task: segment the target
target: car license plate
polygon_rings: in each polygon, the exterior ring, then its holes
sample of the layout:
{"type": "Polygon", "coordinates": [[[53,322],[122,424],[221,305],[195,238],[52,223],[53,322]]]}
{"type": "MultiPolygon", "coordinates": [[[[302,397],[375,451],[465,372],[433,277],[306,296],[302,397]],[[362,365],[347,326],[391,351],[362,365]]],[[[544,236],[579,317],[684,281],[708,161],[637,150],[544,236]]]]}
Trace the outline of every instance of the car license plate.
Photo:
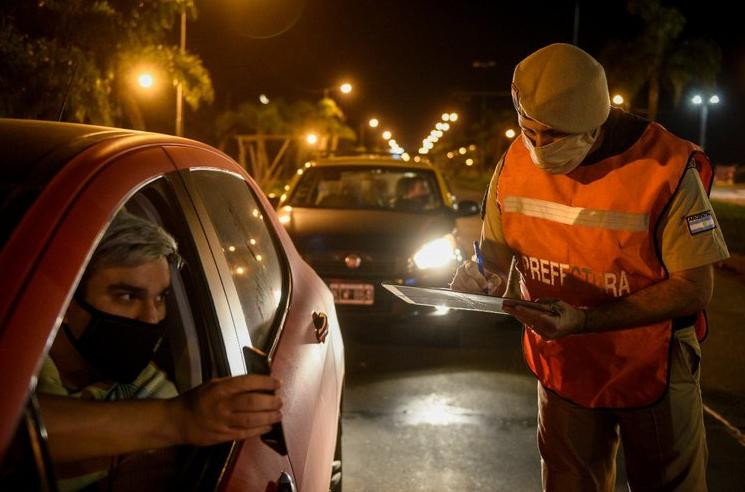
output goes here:
{"type": "Polygon", "coordinates": [[[336,304],[359,305],[372,305],[374,302],[374,285],[365,283],[353,283],[330,281],[329,286],[333,294],[334,298],[336,304]]]}

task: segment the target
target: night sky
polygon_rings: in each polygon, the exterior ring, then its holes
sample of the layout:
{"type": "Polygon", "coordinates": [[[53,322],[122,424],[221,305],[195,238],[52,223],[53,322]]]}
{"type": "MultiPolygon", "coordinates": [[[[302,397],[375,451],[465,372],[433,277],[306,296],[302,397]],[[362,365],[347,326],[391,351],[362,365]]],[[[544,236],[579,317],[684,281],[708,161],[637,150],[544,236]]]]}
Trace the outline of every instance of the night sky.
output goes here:
{"type": "MultiPolygon", "coordinates": [[[[460,111],[464,117],[460,124],[467,124],[484,102],[491,108],[511,108],[509,97],[472,98],[470,105],[455,95],[459,92],[489,91],[507,93],[514,65],[534,50],[552,42],[572,42],[575,1],[538,2],[373,0],[214,0],[198,2],[199,18],[187,26],[187,48],[201,57],[212,75],[216,93],[212,111],[218,112],[246,100],[256,101],[260,93],[289,100],[321,97],[317,90],[349,80],[355,87],[352,97],[334,96],[348,117],[348,123],[356,128],[371,116],[376,116],[411,153],[444,111],[460,111]],[[473,68],[473,61],[494,62],[493,67],[473,68]]],[[[745,38],[741,18],[724,2],[673,2],[687,18],[685,35],[705,36],[717,42],[723,50],[722,70],[717,81],[722,104],[710,110],[707,131],[707,151],[717,163],[745,162],[745,38]]],[[[596,57],[607,40],[627,36],[636,21],[625,10],[625,1],[580,2],[579,45],[596,57]]],[[[676,107],[662,97],[658,121],[684,138],[698,141],[699,115],[686,98],[676,107]]]]}

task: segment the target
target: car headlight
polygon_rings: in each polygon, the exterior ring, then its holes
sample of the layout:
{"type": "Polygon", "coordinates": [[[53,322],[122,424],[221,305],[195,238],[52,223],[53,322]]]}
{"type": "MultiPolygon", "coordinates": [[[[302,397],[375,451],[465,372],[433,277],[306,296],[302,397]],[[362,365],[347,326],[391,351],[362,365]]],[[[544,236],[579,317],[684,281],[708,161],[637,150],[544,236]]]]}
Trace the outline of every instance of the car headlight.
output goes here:
{"type": "Polygon", "coordinates": [[[420,269],[426,269],[443,267],[448,265],[455,260],[457,251],[456,242],[452,234],[448,234],[444,236],[426,243],[414,254],[413,259],[416,266],[420,269]]]}

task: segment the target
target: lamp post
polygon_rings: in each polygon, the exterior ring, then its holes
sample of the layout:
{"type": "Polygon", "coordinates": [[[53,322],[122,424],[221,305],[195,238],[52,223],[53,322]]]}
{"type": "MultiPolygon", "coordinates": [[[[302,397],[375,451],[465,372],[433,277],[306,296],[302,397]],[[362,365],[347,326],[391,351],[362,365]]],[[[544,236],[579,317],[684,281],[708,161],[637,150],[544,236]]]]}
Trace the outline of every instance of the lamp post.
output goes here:
{"type": "MultiPolygon", "coordinates": [[[[176,83],[176,106],[175,129],[175,136],[183,136],[183,89],[181,81],[176,83]]],[[[179,50],[182,56],[186,51],[186,10],[185,5],[182,4],[180,16],[180,41],[179,50]]]]}
{"type": "Polygon", "coordinates": [[[691,100],[694,105],[700,106],[700,128],[699,145],[703,151],[705,147],[706,128],[708,115],[708,106],[718,104],[720,100],[717,94],[712,95],[706,99],[700,95],[696,94],[691,100]]]}
{"type": "Polygon", "coordinates": [[[365,131],[368,126],[374,129],[379,126],[379,120],[373,117],[366,123],[363,121],[360,122],[360,143],[359,147],[364,151],[367,150],[365,144],[365,131]]]}

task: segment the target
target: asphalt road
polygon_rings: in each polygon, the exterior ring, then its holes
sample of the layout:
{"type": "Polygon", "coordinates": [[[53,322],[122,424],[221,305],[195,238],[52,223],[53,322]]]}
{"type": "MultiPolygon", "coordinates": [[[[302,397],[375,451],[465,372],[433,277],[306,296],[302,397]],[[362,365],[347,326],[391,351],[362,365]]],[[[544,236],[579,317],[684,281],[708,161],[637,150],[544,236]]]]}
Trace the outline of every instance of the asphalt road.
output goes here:
{"type": "MultiPolygon", "coordinates": [[[[343,444],[344,488],[353,491],[540,491],[539,459],[535,443],[536,382],[523,363],[519,345],[521,329],[516,323],[494,316],[469,316],[449,326],[441,320],[381,326],[373,323],[345,323],[347,375],[343,411],[343,444]]],[[[745,443],[739,443],[727,427],[707,413],[705,419],[710,457],[709,482],[711,491],[745,491],[745,443]]],[[[626,490],[621,456],[616,491],[626,490]]]]}
{"type": "MultiPolygon", "coordinates": [[[[368,320],[342,320],[346,349],[347,376],[343,412],[344,489],[354,491],[540,491],[539,459],[535,443],[536,382],[523,363],[519,344],[521,329],[515,322],[501,316],[469,315],[455,321],[442,317],[402,323],[375,323],[368,320]]],[[[709,482],[711,491],[745,491],[745,440],[742,435],[745,425],[745,382],[742,378],[745,354],[741,331],[745,308],[742,302],[745,285],[731,275],[718,272],[715,297],[710,314],[713,332],[704,344],[703,391],[708,410],[705,417],[709,452],[709,482]]],[[[467,219],[463,225],[468,234],[477,235],[479,227],[477,219],[467,219]]],[[[619,460],[618,490],[625,490],[622,455],[619,460]]]]}

